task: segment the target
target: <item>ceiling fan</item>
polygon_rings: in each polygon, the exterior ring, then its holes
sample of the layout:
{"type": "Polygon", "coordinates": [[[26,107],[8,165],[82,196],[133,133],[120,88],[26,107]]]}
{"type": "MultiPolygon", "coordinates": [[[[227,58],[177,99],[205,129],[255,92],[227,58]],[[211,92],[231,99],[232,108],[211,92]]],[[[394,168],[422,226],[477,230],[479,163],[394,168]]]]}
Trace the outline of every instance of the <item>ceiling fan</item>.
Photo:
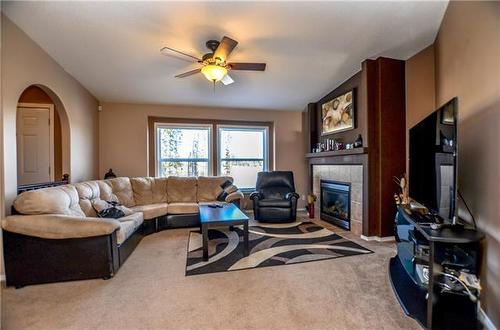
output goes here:
{"type": "Polygon", "coordinates": [[[189,59],[202,65],[200,68],[176,75],[175,78],[184,78],[201,72],[207,79],[215,84],[215,83],[220,81],[225,85],[229,85],[235,81],[227,74],[231,70],[256,71],[264,71],[266,67],[266,63],[232,63],[228,62],[228,57],[237,45],[238,42],[226,36],[224,36],[220,42],[216,40],[208,40],[206,43],[206,47],[211,50],[211,52],[204,54],[201,59],[197,57],[166,46],[161,48],[160,52],[165,55],[171,55],[171,51],[189,58],[189,59]]]}

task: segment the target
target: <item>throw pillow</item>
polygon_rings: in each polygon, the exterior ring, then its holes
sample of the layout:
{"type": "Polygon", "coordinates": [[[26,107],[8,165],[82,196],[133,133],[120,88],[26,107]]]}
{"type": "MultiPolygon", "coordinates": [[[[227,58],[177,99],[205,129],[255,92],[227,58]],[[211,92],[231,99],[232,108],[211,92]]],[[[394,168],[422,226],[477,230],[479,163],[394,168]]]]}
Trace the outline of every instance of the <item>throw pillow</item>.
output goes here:
{"type": "Polygon", "coordinates": [[[231,184],[227,186],[226,186],[220,194],[218,195],[217,200],[222,202],[225,201],[226,197],[230,194],[238,190],[239,189],[235,186],[231,184]]]}
{"type": "Polygon", "coordinates": [[[220,186],[223,190],[228,187],[232,185],[232,181],[230,180],[226,180],[225,182],[220,185],[220,186]]]}

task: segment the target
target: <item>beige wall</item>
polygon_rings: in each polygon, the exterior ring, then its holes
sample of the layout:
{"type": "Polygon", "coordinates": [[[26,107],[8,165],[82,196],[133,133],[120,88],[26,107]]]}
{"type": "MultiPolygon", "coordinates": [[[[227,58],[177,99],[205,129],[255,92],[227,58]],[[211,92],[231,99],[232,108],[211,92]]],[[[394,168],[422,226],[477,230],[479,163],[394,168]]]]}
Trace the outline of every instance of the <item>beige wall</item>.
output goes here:
{"type": "Polygon", "coordinates": [[[409,144],[409,129],[425,117],[435,109],[435,68],[434,61],[435,53],[433,44],[406,61],[406,68],[405,72],[406,76],[406,170],[408,174],[409,144]]]}
{"type": "MultiPolygon", "coordinates": [[[[459,188],[474,214],[479,226],[487,235],[482,281],[484,288],[481,302],[487,313],[498,328],[500,324],[500,206],[498,200],[500,193],[500,154],[499,150],[500,114],[500,2],[457,2],[451,1],[449,5],[434,45],[435,79],[435,105],[431,110],[429,102],[422,104],[423,100],[434,97],[434,92],[427,86],[427,79],[431,79],[432,61],[430,51],[426,50],[408,61],[407,67],[414,73],[407,76],[410,96],[407,100],[408,127],[433,110],[457,95],[459,100],[459,130],[458,153],[459,188]],[[425,75],[417,70],[427,71],[425,75]]],[[[467,217],[466,213],[462,210],[461,215],[467,217]]]]}
{"type": "Polygon", "coordinates": [[[5,211],[9,212],[11,201],[16,196],[17,178],[16,149],[16,110],[18,99],[25,88],[34,84],[39,84],[55,101],[57,110],[65,109],[63,118],[69,127],[63,134],[67,133],[68,137],[63,148],[70,151],[63,156],[63,171],[69,173],[73,182],[95,178],[97,174],[98,162],[98,120],[97,109],[98,101],[76,80],[69,74],[22,31],[6,17],[2,15],[2,67],[1,76],[2,84],[3,144],[5,157],[3,163],[4,183],[5,211]]]}
{"type": "Polygon", "coordinates": [[[435,43],[436,59],[436,106],[440,105],[455,96],[459,96],[459,138],[458,143],[459,151],[459,187],[478,221],[479,226],[487,235],[486,261],[483,303],[487,306],[487,312],[497,326],[500,326],[500,156],[499,148],[500,130],[500,2],[450,2],[435,43]]]}
{"type": "Polygon", "coordinates": [[[406,61],[406,96],[407,104],[406,127],[411,128],[435,109],[435,80],[434,57],[434,45],[431,45],[406,61]]]}
{"type": "Polygon", "coordinates": [[[103,103],[103,110],[100,114],[100,148],[99,175],[103,176],[107,169],[112,168],[117,175],[128,176],[143,176],[148,175],[148,116],[179,118],[217,119],[224,120],[274,121],[275,140],[274,138],[275,170],[293,170],[296,186],[299,195],[307,194],[307,169],[304,156],[305,152],[301,112],[240,109],[231,109],[133,104],[123,104],[103,103]]]}

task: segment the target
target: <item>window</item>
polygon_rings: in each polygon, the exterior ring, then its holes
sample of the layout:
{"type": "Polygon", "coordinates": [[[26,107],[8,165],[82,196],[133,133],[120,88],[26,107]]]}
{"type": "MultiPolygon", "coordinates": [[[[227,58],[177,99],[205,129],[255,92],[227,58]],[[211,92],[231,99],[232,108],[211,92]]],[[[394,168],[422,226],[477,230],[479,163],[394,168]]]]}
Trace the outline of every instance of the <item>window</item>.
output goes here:
{"type": "Polygon", "coordinates": [[[272,137],[273,123],[269,122],[245,122],[225,120],[186,119],[174,118],[149,117],[149,173],[160,177],[175,176],[198,176],[227,175],[233,177],[235,185],[243,189],[250,190],[255,187],[258,172],[273,169],[273,148],[272,137]]]}
{"type": "Polygon", "coordinates": [[[206,176],[211,174],[210,167],[211,126],[203,125],[179,125],[169,124],[165,125],[161,124],[156,124],[157,152],[157,159],[156,174],[161,177],[165,177],[170,175],[183,176],[206,176]]]}
{"type": "Polygon", "coordinates": [[[255,187],[257,173],[261,171],[268,170],[268,137],[268,127],[228,126],[218,126],[218,173],[234,177],[234,184],[243,189],[255,187]]]}

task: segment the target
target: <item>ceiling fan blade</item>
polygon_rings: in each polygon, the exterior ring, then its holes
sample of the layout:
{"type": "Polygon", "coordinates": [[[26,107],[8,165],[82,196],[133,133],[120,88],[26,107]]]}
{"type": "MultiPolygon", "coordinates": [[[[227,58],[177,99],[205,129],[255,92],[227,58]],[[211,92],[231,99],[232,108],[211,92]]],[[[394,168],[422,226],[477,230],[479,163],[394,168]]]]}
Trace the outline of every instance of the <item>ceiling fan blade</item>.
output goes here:
{"type": "Polygon", "coordinates": [[[221,82],[225,85],[229,85],[235,82],[234,81],[227,73],[221,80],[221,82]]]}
{"type": "Polygon", "coordinates": [[[229,63],[231,70],[239,70],[258,71],[265,71],[266,65],[266,63],[229,63]]]}
{"type": "Polygon", "coordinates": [[[202,60],[194,56],[177,50],[166,46],[162,48],[161,47],[160,52],[164,55],[172,55],[172,53],[176,53],[190,58],[191,59],[196,61],[197,62],[201,62],[202,60]]]}
{"type": "Polygon", "coordinates": [[[176,75],[175,78],[182,78],[193,75],[194,74],[201,72],[201,68],[197,68],[199,69],[192,70],[181,74],[176,75]]]}
{"type": "Polygon", "coordinates": [[[226,61],[229,55],[237,45],[238,43],[237,41],[225,36],[224,36],[216,50],[215,50],[213,58],[218,58],[222,61],[226,61]]]}

